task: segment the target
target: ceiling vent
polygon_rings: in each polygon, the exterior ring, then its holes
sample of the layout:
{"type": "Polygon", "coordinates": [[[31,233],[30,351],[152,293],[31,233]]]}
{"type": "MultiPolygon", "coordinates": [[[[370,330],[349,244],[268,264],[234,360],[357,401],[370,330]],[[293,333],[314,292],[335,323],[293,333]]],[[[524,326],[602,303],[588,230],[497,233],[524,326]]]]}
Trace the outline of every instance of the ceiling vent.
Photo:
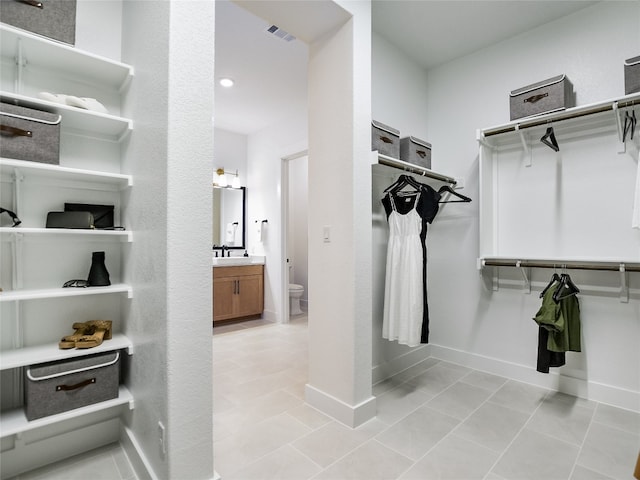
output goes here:
{"type": "Polygon", "coordinates": [[[287,42],[291,42],[297,38],[284,30],[275,25],[270,25],[265,31],[266,33],[271,34],[287,42]]]}

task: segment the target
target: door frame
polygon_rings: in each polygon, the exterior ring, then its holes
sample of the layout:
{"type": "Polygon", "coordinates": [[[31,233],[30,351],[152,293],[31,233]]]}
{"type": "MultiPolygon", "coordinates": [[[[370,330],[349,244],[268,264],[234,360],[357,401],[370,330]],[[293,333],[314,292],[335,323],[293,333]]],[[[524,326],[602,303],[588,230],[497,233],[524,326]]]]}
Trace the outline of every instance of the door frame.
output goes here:
{"type": "Polygon", "coordinates": [[[288,230],[290,210],[289,203],[289,162],[307,156],[308,158],[308,149],[305,149],[281,158],[281,216],[282,220],[281,225],[281,277],[282,281],[281,290],[282,317],[280,323],[289,323],[289,268],[289,264],[287,255],[288,247],[288,230]]]}

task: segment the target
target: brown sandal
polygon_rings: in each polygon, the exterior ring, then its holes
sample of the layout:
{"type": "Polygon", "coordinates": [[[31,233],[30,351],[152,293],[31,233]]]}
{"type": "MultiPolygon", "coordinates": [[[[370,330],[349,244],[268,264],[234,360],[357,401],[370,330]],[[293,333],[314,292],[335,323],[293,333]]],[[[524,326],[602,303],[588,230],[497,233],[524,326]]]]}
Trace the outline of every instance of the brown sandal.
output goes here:
{"type": "Polygon", "coordinates": [[[63,337],[59,343],[59,349],[70,349],[76,347],[76,342],[84,335],[90,335],[94,333],[95,328],[87,323],[83,322],[76,322],[71,326],[76,330],[73,334],[63,337]]]}
{"type": "Polygon", "coordinates": [[[104,340],[108,340],[112,338],[112,321],[108,320],[92,320],[84,323],[93,328],[93,330],[90,334],[83,335],[75,342],[75,347],[80,349],[87,348],[92,348],[101,345],[104,340]]]}

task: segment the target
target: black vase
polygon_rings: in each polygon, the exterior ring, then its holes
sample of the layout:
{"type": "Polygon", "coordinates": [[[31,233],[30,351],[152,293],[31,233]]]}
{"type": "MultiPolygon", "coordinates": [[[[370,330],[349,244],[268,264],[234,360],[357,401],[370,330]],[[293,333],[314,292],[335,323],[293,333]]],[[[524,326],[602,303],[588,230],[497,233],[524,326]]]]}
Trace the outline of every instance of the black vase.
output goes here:
{"type": "Polygon", "coordinates": [[[89,273],[88,279],[87,279],[89,286],[107,286],[111,285],[109,274],[105,265],[105,251],[100,252],[92,252],[92,262],[89,273]]]}

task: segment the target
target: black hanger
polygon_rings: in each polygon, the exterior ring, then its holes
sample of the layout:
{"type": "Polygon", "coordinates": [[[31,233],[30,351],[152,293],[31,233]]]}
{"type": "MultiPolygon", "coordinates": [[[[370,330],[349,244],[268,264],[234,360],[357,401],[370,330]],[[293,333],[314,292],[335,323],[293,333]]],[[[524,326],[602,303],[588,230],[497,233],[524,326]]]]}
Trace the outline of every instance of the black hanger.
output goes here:
{"type": "Polygon", "coordinates": [[[441,201],[438,203],[467,203],[472,201],[472,199],[468,197],[457,192],[448,185],[443,185],[437,192],[442,195],[445,193],[449,193],[454,196],[460,198],[460,200],[451,200],[441,201]]]}
{"type": "Polygon", "coordinates": [[[542,298],[547,291],[556,283],[560,282],[561,281],[561,277],[555,271],[548,284],[542,291],[540,294],[540,298],[542,298]]]}
{"type": "Polygon", "coordinates": [[[553,127],[549,126],[546,131],[545,135],[540,139],[542,143],[543,143],[551,148],[555,151],[557,152],[559,151],[559,147],[554,133],[553,127]]]}
{"type": "Polygon", "coordinates": [[[426,186],[418,182],[412,177],[408,175],[402,174],[395,182],[384,190],[384,193],[396,193],[406,186],[410,186],[414,188],[416,192],[420,190],[426,186]]]}
{"type": "Polygon", "coordinates": [[[554,293],[553,298],[556,303],[563,299],[576,294],[580,292],[578,288],[573,282],[568,274],[562,274],[561,277],[560,284],[554,293]]]}
{"type": "Polygon", "coordinates": [[[632,110],[632,114],[631,116],[627,110],[625,113],[625,120],[623,130],[623,136],[622,140],[623,144],[626,140],[628,132],[629,134],[629,139],[633,139],[635,129],[637,121],[635,114],[635,110],[632,110]]]}

